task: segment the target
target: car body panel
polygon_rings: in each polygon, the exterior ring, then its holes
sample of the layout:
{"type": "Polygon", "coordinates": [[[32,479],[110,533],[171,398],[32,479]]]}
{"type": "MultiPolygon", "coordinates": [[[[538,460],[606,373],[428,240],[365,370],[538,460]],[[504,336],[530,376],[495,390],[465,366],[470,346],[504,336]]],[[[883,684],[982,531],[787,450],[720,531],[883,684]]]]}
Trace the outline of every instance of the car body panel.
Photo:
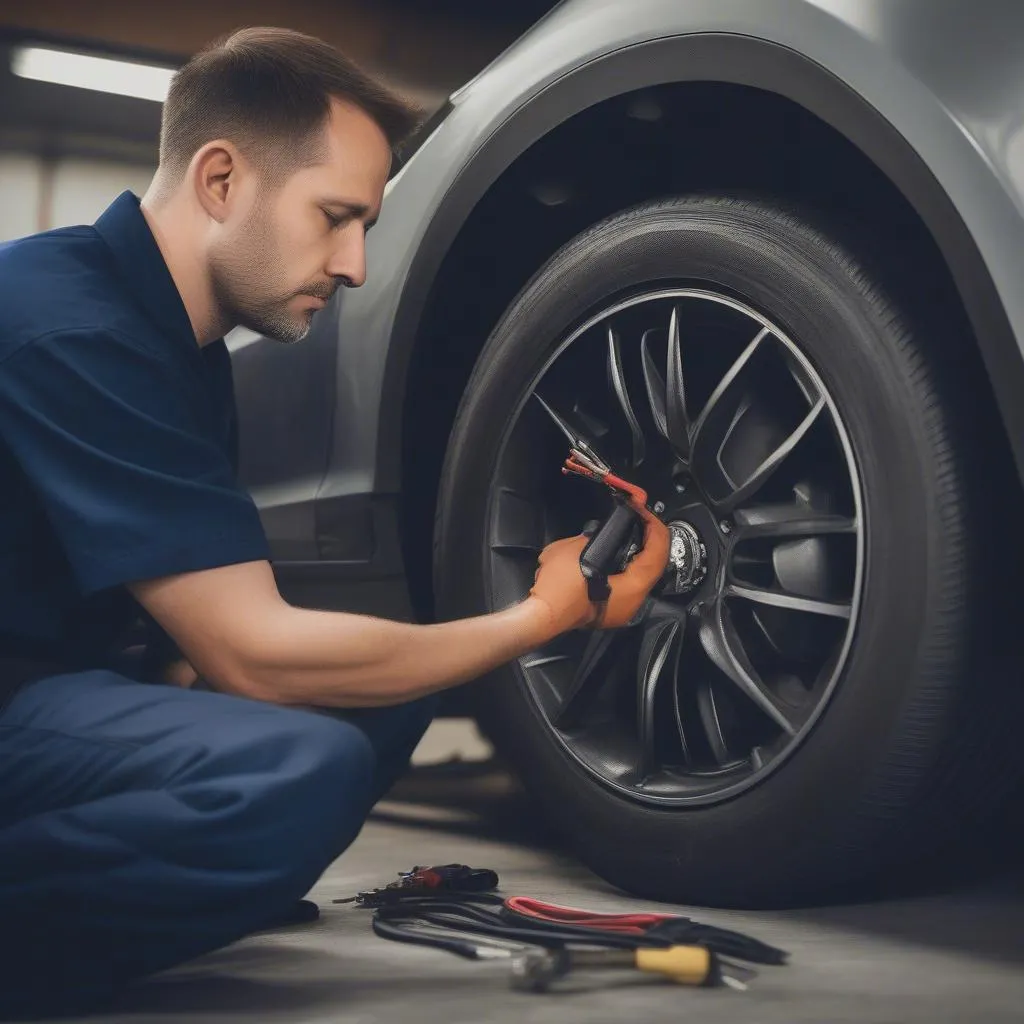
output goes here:
{"type": "MultiPolygon", "coordinates": [[[[269,351],[272,342],[255,338],[235,358],[244,368],[238,387],[243,442],[242,474],[262,507],[275,553],[288,562],[296,553],[325,558],[324,537],[348,526],[373,532],[375,518],[362,515],[371,497],[400,492],[400,428],[407,364],[430,287],[448,247],[479,198],[514,158],[559,121],[610,95],[666,81],[708,78],[754,85],[787,95],[834,125],[880,165],[922,215],[950,266],[982,348],[1019,466],[1024,468],[1024,411],[1014,397],[1024,385],[1024,291],[1018,284],[1024,227],[1024,6],[1012,0],[899,0],[568,0],[544,17],[534,28],[451,98],[450,107],[390,183],[381,218],[367,245],[368,283],[361,289],[342,292],[318,317],[311,337],[284,357],[269,351]],[[268,432],[289,426],[296,432],[288,447],[268,445],[268,432]],[[303,399],[304,381],[314,381],[311,401],[303,399]],[[281,391],[279,376],[287,371],[294,383],[281,391]],[[289,422],[284,399],[297,404],[289,422]]],[[[364,536],[341,546],[352,565],[378,558],[378,539],[364,536]]]]}

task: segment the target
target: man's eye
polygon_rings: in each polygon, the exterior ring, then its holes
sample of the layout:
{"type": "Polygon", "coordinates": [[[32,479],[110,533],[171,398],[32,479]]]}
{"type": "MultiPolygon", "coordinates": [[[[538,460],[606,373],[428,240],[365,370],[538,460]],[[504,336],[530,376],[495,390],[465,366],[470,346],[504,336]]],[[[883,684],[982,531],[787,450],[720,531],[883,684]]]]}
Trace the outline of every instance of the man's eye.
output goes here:
{"type": "Polygon", "coordinates": [[[343,223],[343,219],[333,215],[326,210],[322,210],[326,218],[332,229],[339,227],[343,223]]]}

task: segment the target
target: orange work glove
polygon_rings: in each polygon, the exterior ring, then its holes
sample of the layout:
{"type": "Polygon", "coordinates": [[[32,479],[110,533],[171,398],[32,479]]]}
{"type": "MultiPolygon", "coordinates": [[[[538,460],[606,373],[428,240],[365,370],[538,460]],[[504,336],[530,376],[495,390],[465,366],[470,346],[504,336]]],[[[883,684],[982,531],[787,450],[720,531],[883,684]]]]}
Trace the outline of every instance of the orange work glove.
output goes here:
{"type": "Polygon", "coordinates": [[[589,599],[586,580],[579,565],[579,558],[590,538],[582,534],[556,540],[546,546],[539,555],[537,572],[529,594],[548,606],[556,635],[577,628],[616,628],[630,621],[639,610],[650,591],[666,571],[671,536],[666,525],[644,506],[634,503],[633,508],[643,517],[645,524],[642,548],[632,558],[623,572],[609,575],[608,582],[611,592],[605,603],[597,604],[589,599]]]}

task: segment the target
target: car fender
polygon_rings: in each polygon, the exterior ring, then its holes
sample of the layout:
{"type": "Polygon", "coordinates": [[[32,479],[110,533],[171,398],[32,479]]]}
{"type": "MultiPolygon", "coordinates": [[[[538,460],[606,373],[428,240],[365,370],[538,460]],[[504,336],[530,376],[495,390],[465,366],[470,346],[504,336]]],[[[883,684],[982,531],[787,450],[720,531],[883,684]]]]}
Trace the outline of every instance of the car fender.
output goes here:
{"type": "MultiPolygon", "coordinates": [[[[876,163],[918,211],[946,259],[980,344],[1019,468],[1024,472],[1024,404],[1016,399],[1024,385],[1024,294],[1017,269],[1024,246],[1024,89],[1006,88],[1006,76],[1024,79],[1024,61],[1010,62],[1003,78],[990,74],[1000,93],[991,103],[981,96],[966,104],[956,89],[971,77],[943,78],[941,54],[922,62],[898,51],[878,23],[887,9],[879,2],[776,0],[673,3],[648,0],[628,5],[580,1],[559,7],[457,94],[390,185],[384,213],[368,249],[368,272],[375,285],[346,295],[338,328],[346,356],[339,360],[339,401],[326,494],[397,493],[401,486],[401,413],[410,355],[436,273],[463,223],[486,190],[514,159],[563,120],[593,104],[621,93],[667,82],[709,80],[753,86],[784,95],[829,123],[876,163]]],[[[899,6],[925,17],[940,0],[910,0],[899,6]]],[[[998,8],[1024,27],[1013,7],[999,0],[981,0],[972,8],[998,8]]],[[[937,50],[954,48],[956,40],[943,39],[937,50]]]]}

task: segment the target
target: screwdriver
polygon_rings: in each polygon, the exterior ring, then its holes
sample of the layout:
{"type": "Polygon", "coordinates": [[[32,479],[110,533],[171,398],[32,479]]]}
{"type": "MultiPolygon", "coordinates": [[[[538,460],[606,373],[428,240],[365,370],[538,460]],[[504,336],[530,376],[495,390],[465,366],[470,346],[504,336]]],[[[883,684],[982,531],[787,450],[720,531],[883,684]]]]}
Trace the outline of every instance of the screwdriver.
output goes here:
{"type": "Polygon", "coordinates": [[[679,984],[709,987],[723,984],[744,991],[747,986],[734,972],[752,977],[755,972],[729,964],[727,970],[718,956],[704,947],[678,945],[673,947],[587,950],[560,948],[529,951],[515,958],[512,965],[511,985],[518,990],[544,992],[552,982],[579,968],[622,968],[658,974],[679,984]]]}

